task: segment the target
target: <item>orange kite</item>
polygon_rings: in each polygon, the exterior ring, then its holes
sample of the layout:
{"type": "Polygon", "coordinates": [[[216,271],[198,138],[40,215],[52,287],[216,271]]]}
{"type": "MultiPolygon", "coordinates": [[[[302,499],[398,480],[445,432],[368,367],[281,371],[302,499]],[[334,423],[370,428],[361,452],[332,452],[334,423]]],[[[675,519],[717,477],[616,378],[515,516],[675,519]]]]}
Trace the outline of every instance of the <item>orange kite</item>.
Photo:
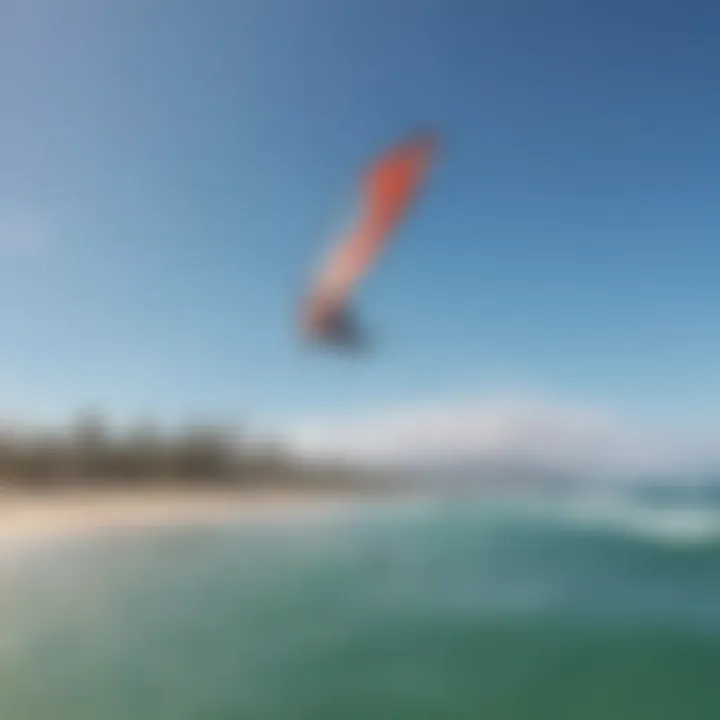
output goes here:
{"type": "Polygon", "coordinates": [[[393,231],[416,195],[427,174],[438,144],[438,138],[429,132],[415,135],[392,147],[371,165],[366,172],[361,187],[361,215],[355,225],[326,261],[304,305],[301,322],[303,334],[312,340],[357,348],[364,345],[364,339],[349,312],[349,301],[359,281],[369,270],[372,264],[391,239],[393,231]]]}

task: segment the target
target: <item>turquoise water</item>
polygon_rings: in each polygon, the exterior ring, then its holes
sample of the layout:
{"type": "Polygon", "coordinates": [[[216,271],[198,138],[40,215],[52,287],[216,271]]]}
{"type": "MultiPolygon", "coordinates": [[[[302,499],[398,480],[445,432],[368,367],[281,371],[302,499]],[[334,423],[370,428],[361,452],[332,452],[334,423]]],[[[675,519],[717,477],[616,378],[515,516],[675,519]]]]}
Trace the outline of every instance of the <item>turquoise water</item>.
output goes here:
{"type": "Polygon", "coordinates": [[[720,517],[711,512],[628,507],[611,509],[465,506],[414,505],[359,509],[352,517],[264,526],[221,526],[107,534],[0,551],[0,716],[1,720],[334,719],[458,718],[615,720],[720,718],[720,517]]]}

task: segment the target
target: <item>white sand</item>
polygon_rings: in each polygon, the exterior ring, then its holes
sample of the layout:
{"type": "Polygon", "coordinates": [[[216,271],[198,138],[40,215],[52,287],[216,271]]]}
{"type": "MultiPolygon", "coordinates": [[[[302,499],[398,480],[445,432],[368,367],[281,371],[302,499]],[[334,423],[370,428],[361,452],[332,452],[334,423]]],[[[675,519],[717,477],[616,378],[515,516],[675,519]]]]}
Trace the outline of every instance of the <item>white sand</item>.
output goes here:
{"type": "Polygon", "coordinates": [[[339,495],[274,491],[261,491],[164,489],[160,490],[116,491],[67,491],[52,493],[34,493],[12,492],[0,493],[0,545],[5,541],[115,528],[120,529],[182,524],[205,524],[222,521],[257,522],[284,522],[294,519],[319,519],[356,506],[359,499],[339,495]]]}

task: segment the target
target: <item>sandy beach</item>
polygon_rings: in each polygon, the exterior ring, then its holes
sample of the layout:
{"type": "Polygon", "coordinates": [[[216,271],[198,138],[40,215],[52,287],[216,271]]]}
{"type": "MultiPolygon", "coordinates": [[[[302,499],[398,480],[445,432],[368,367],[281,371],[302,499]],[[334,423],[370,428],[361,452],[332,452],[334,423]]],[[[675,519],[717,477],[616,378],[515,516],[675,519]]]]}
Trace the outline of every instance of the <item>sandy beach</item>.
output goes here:
{"type": "Polygon", "coordinates": [[[0,492],[0,542],[20,540],[24,537],[36,539],[46,536],[103,530],[188,524],[205,524],[217,522],[286,522],[293,519],[319,519],[343,510],[350,510],[363,499],[342,494],[262,490],[241,490],[170,488],[151,490],[67,490],[46,493],[0,492]]]}

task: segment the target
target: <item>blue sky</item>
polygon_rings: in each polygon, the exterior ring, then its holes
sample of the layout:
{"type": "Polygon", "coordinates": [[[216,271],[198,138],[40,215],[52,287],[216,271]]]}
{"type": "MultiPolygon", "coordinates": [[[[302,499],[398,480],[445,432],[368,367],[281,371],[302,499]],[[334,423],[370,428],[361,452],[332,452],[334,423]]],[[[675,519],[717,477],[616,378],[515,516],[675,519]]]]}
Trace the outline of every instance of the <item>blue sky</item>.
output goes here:
{"type": "Polygon", "coordinates": [[[636,416],[712,420],[720,406],[720,242],[720,92],[720,7],[715,2],[454,0],[255,0],[219,1],[0,0],[0,412],[50,420],[87,405],[103,407],[115,418],[206,416],[272,422],[434,398],[451,398],[521,387],[613,406],[636,416]],[[446,148],[426,194],[358,298],[358,307],[381,344],[375,357],[354,361],[299,348],[292,323],[303,280],[352,211],[357,168],[402,133],[428,121],[442,127],[446,148]]]}

